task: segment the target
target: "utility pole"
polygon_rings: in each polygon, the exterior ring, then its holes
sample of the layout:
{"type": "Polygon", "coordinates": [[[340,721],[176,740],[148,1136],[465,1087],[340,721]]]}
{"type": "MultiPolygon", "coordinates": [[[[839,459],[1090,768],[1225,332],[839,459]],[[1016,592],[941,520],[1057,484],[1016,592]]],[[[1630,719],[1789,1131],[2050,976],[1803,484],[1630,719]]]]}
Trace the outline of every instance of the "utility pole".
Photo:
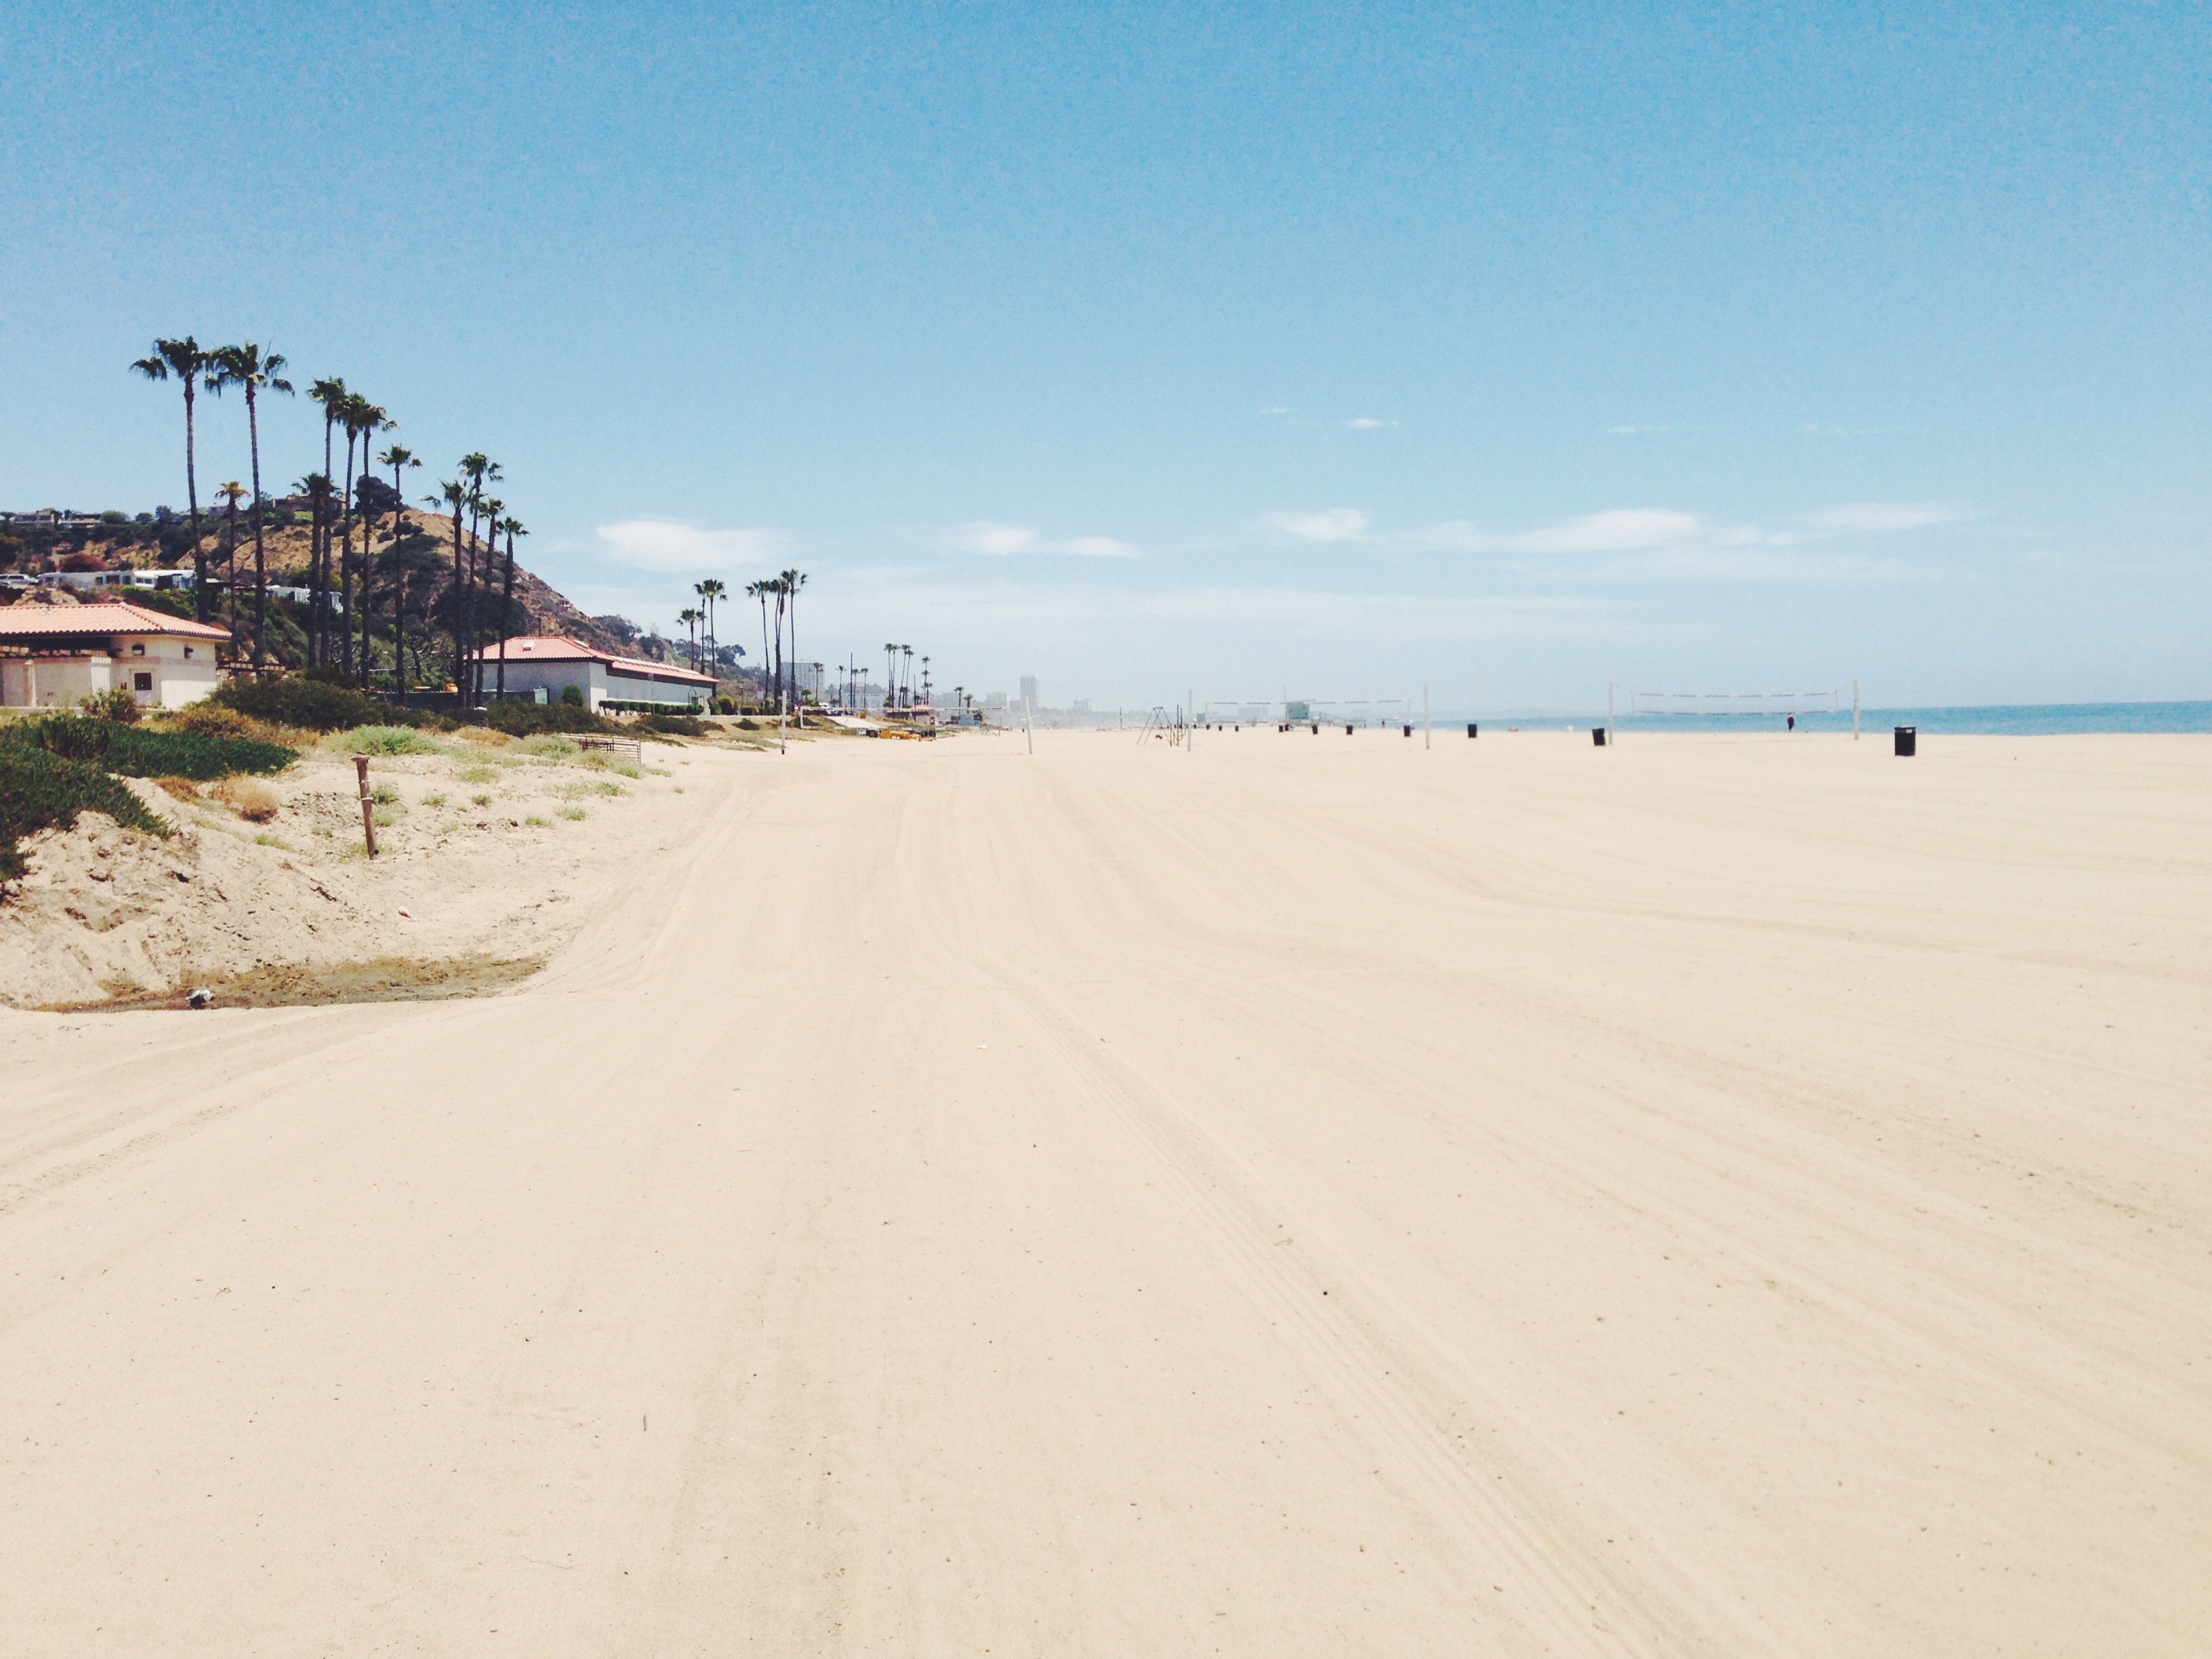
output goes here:
{"type": "Polygon", "coordinates": [[[1425,750],[1431,748],[1430,691],[1429,687],[1425,684],[1423,690],[1423,732],[1425,750]]]}

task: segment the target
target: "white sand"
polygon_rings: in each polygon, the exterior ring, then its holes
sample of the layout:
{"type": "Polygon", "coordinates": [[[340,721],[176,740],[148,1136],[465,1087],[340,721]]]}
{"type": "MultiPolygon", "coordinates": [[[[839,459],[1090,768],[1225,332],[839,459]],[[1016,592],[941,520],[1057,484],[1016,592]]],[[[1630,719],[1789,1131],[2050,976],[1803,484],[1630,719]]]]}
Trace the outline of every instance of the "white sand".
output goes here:
{"type": "Polygon", "coordinates": [[[715,811],[694,839],[634,866],[539,981],[486,1001],[213,1014],[0,1015],[0,1646],[10,1654],[2196,1654],[2212,1625],[2212,740],[1929,738],[1910,763],[1871,739],[1640,739],[1604,754],[1562,734],[1419,740],[1263,732],[1147,750],[1113,735],[825,747],[778,761],[711,754],[690,770],[715,811]]]}

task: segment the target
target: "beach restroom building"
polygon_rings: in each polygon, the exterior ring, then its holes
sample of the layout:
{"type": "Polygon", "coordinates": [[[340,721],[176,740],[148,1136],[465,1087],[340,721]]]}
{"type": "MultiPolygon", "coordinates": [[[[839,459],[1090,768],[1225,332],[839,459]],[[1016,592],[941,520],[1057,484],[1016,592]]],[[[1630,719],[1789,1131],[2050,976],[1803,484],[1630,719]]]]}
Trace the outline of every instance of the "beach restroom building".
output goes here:
{"type": "Polygon", "coordinates": [[[0,609],[0,708],[63,708],[91,694],[125,689],[148,708],[179,708],[208,696],[220,681],[217,651],[229,641],[228,630],[118,600],[53,605],[25,600],[0,609]]]}
{"type": "MultiPolygon", "coordinates": [[[[519,636],[503,641],[506,696],[538,702],[559,702],[567,688],[576,687],[587,708],[596,713],[606,706],[639,705],[675,712],[704,707],[714,692],[715,678],[667,664],[625,658],[565,636],[519,636]]],[[[495,645],[480,653],[488,694],[499,685],[501,646],[495,645]]]]}

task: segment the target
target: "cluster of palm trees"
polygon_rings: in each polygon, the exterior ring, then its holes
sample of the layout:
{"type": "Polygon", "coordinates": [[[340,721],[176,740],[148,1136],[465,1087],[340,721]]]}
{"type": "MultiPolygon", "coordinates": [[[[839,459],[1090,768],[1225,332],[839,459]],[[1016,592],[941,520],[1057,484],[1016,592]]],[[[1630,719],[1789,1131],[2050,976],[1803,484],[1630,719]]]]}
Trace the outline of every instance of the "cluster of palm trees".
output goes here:
{"type": "MultiPolygon", "coordinates": [[[[386,410],[332,377],[312,382],[308,395],[323,410],[325,465],[297,482],[312,507],[307,652],[308,665],[331,667],[368,686],[373,670],[372,617],[379,599],[391,602],[394,684],[404,685],[410,586],[426,624],[434,576],[406,521],[405,473],[422,462],[397,441],[374,453],[376,437],[398,429],[386,410]],[[373,546],[385,510],[392,515],[379,594],[373,546]],[[372,467],[391,468],[389,496],[371,488],[372,467]],[[335,442],[339,430],[345,434],[343,486],[338,486],[335,442]]],[[[252,485],[226,480],[215,492],[223,508],[225,580],[234,614],[240,507],[248,502],[254,551],[252,658],[257,668],[266,661],[268,588],[258,449],[258,403],[264,393],[293,394],[283,356],[253,342],[207,349],[189,336],[155,340],[152,353],[130,367],[149,380],[180,382],[185,411],[187,495],[193,550],[196,615],[210,621],[214,597],[197,487],[196,393],[240,390],[246,407],[252,485]]],[[[453,574],[445,596],[453,681],[475,702],[486,690],[485,641],[495,628],[502,641],[510,630],[516,539],[528,532],[489,490],[501,477],[501,467],[482,453],[471,453],[425,505],[453,514],[453,574]]],[[[504,694],[504,652],[495,661],[495,694],[504,694]]]]}
{"type": "MultiPolygon", "coordinates": [[[[252,486],[251,526],[254,542],[257,600],[253,623],[253,660],[258,666],[265,659],[266,574],[258,450],[258,403],[264,392],[290,395],[294,387],[283,375],[288,362],[283,356],[252,341],[204,350],[191,335],[180,338],[155,340],[151,356],[135,361],[131,368],[152,381],[180,380],[185,412],[188,502],[194,544],[196,613],[199,620],[208,621],[210,603],[196,483],[194,398],[198,388],[218,397],[234,386],[242,392],[247,414],[252,486]]],[[[246,488],[233,480],[218,488],[228,506],[231,531],[227,556],[234,566],[237,505],[246,488]]]]}
{"type": "Polygon", "coordinates": [[[425,505],[445,507],[451,513],[453,568],[449,593],[448,624],[453,636],[456,684],[472,707],[483,702],[488,678],[485,642],[495,622],[489,613],[493,580],[500,580],[496,628],[501,648],[496,659],[492,696],[505,696],[506,641],[512,608],[516,539],[529,532],[507,512],[506,503],[487,492],[503,477],[500,466],[481,453],[471,453],[459,462],[457,478],[441,481],[438,493],[425,498],[425,505]],[[506,545],[502,568],[500,550],[502,536],[506,545]],[[465,514],[467,520],[467,539],[462,535],[465,514]]]}
{"type": "Polygon", "coordinates": [[[775,708],[787,710],[797,705],[797,641],[795,621],[796,598],[809,579],[804,573],[793,568],[747,585],[745,592],[759,602],[762,610],[763,654],[764,690],[775,708]],[[787,629],[792,654],[787,660],[783,651],[787,629]]]}
{"type": "Polygon", "coordinates": [[[678,612],[678,619],[686,624],[689,651],[694,672],[702,672],[702,660],[713,664],[716,659],[714,624],[714,607],[727,592],[726,586],[721,580],[709,578],[693,585],[701,602],[700,607],[688,607],[678,612]]]}
{"type": "MultiPolygon", "coordinates": [[[[887,663],[885,708],[915,707],[916,696],[914,667],[916,659],[911,644],[884,643],[887,663]]],[[[924,655],[919,659],[922,670],[921,696],[927,700],[929,685],[929,656],[924,655]]]]}

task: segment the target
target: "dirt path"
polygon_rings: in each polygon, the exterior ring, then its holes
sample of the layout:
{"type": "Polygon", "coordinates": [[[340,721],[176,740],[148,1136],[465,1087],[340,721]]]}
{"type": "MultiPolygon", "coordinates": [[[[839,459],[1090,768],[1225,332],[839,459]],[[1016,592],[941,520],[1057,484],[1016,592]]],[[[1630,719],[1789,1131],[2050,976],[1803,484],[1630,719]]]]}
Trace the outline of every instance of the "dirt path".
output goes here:
{"type": "Polygon", "coordinates": [[[2212,1027],[2212,745],[2196,739],[1954,740],[1909,763],[1844,740],[1630,743],[1608,754],[1552,735],[1443,746],[1263,732],[1149,750],[1110,735],[843,746],[744,765],[691,838],[636,866],[541,975],[488,1000],[240,1012],[0,1017],[0,1613],[10,1654],[2191,1653],[2212,1620],[2212,1340],[2206,1184],[2212,1027]]]}

